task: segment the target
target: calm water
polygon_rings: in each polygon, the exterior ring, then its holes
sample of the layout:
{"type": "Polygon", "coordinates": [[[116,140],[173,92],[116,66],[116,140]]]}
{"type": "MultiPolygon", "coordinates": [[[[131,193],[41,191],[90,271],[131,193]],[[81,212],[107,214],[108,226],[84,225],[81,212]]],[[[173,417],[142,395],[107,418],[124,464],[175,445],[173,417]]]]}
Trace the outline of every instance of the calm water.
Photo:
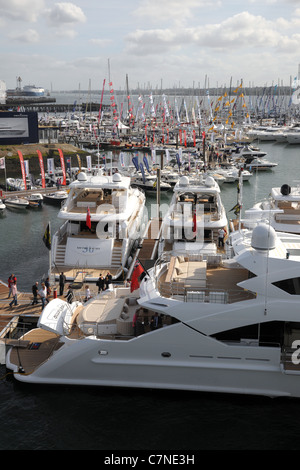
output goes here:
{"type": "MultiPolygon", "coordinates": [[[[269,398],[197,393],[117,389],[109,389],[26,385],[14,381],[5,368],[0,366],[0,450],[101,450],[105,451],[148,450],[191,451],[216,450],[298,450],[300,429],[300,400],[268,399],[269,398]]],[[[0,279],[6,281],[11,271],[17,275],[20,289],[26,290],[48,270],[48,252],[42,241],[42,235],[50,219],[53,231],[60,225],[56,208],[45,205],[41,211],[28,211],[24,214],[7,211],[0,221],[0,279]]],[[[293,185],[299,176],[300,147],[268,143],[259,146],[268,152],[267,159],[280,164],[270,173],[259,173],[243,186],[244,208],[249,208],[254,202],[268,196],[272,186],[280,186],[285,183],[293,185]]],[[[234,206],[237,196],[235,185],[222,185],[222,198],[228,212],[234,206]]]]}

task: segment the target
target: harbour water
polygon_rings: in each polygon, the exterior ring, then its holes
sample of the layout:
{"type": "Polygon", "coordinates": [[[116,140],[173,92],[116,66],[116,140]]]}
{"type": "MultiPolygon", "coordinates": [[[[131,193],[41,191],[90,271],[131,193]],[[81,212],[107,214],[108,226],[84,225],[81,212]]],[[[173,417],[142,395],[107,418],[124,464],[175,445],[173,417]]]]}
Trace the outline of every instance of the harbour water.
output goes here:
{"type": "MultiPolygon", "coordinates": [[[[167,451],[178,453],[186,451],[199,452],[206,450],[298,450],[300,429],[300,401],[293,399],[275,399],[256,397],[170,391],[92,388],[61,386],[36,386],[17,383],[4,367],[0,365],[0,450],[90,450],[124,452],[134,454],[134,451],[167,451]]],[[[47,272],[49,261],[48,252],[42,241],[42,236],[49,220],[54,231],[60,225],[56,208],[44,204],[43,210],[20,213],[7,211],[0,221],[0,279],[6,281],[11,272],[16,273],[20,290],[29,290],[32,284],[47,272]]],[[[267,197],[272,187],[284,184],[295,185],[299,177],[300,146],[269,143],[258,143],[261,149],[267,151],[267,159],[279,164],[273,171],[254,174],[250,182],[243,184],[243,210],[251,207],[253,203],[267,197]]],[[[222,184],[221,196],[230,218],[234,215],[230,211],[237,201],[236,184],[222,184]]]]}

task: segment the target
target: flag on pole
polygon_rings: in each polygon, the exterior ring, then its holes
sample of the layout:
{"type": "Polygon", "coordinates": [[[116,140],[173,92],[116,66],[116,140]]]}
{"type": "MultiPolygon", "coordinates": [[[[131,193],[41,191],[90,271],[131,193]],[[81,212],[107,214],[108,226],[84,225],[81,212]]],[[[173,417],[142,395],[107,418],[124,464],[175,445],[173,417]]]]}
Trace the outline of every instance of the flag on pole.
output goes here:
{"type": "Polygon", "coordinates": [[[87,210],[86,219],[86,225],[90,230],[91,228],[91,219],[90,210],[88,206],[87,210]]]}
{"type": "Polygon", "coordinates": [[[0,158],[0,169],[5,169],[5,157],[1,157],[3,158],[0,158]]]}
{"type": "Polygon", "coordinates": [[[144,270],[141,264],[138,262],[135,266],[135,268],[132,274],[131,281],[131,292],[139,288],[139,279],[144,270]]]}
{"type": "Polygon", "coordinates": [[[51,238],[50,227],[50,223],[48,223],[48,224],[43,237],[43,241],[45,245],[48,249],[49,251],[51,248],[51,238]]]}

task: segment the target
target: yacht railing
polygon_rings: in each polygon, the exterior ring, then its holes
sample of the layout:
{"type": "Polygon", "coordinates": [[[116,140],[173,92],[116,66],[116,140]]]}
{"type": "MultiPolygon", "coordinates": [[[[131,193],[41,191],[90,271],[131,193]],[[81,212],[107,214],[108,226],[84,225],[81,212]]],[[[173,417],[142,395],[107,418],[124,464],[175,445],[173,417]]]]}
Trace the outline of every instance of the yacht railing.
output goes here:
{"type": "Polygon", "coordinates": [[[185,302],[210,303],[215,303],[230,304],[244,300],[248,300],[256,298],[256,294],[246,290],[230,289],[229,290],[203,287],[185,287],[183,283],[171,282],[167,284],[161,283],[158,288],[161,295],[167,298],[171,298],[185,302]]]}
{"type": "Polygon", "coordinates": [[[24,335],[31,330],[35,328],[36,328],[37,323],[37,319],[36,318],[36,322],[22,322],[21,324],[18,317],[12,319],[1,332],[1,340],[5,341],[8,340],[15,340],[16,342],[20,342],[20,346],[22,344],[21,342],[24,335]]]}

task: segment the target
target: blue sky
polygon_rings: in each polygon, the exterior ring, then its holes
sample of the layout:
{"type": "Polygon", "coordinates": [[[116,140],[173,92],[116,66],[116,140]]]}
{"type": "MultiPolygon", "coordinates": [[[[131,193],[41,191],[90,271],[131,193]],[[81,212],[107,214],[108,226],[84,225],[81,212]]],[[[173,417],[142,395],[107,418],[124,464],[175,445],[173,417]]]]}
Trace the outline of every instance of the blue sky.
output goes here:
{"type": "Polygon", "coordinates": [[[92,89],[101,89],[104,78],[108,81],[108,58],[110,66],[110,77],[115,89],[124,88],[127,73],[130,88],[149,88],[153,90],[163,87],[204,87],[205,81],[210,87],[229,85],[231,79],[234,86],[242,80],[245,85],[258,86],[277,84],[290,85],[290,79],[297,75],[300,61],[300,0],[247,0],[243,1],[217,0],[77,0],[73,2],[61,2],[50,0],[0,0],[1,78],[8,88],[16,87],[16,76],[21,76],[23,85],[32,84],[55,90],[88,89],[90,82],[92,89]]]}

